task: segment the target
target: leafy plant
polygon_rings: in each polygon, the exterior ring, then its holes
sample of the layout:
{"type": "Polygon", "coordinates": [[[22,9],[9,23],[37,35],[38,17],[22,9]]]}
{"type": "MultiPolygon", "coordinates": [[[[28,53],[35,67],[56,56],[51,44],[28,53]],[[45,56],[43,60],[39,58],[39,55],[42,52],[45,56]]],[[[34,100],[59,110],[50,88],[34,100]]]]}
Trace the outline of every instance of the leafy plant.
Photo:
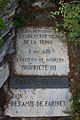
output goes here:
{"type": "Polygon", "coordinates": [[[79,86],[75,88],[72,92],[71,105],[71,114],[72,120],[80,120],[80,84],[79,86]]]}
{"type": "Polygon", "coordinates": [[[27,21],[24,17],[25,16],[15,16],[13,23],[16,27],[23,26],[25,25],[27,21]]]}
{"type": "Polygon", "coordinates": [[[0,28],[5,30],[6,28],[6,27],[2,18],[1,16],[0,19],[0,28]]]}
{"type": "Polygon", "coordinates": [[[63,2],[65,1],[60,1],[59,4],[60,6],[58,11],[52,12],[49,14],[54,18],[58,17],[56,16],[61,16],[62,22],[62,23],[57,22],[57,24],[58,28],[62,28],[64,30],[62,31],[67,37],[67,41],[69,42],[73,42],[76,46],[78,43],[79,41],[80,43],[80,4],[78,4],[74,2],[72,4],[68,3],[63,2]]]}
{"type": "MultiPolygon", "coordinates": [[[[0,0],[0,10],[8,9],[8,4],[9,0],[0,0]]],[[[0,38],[2,34],[1,31],[1,29],[6,30],[6,27],[4,22],[1,16],[0,19],[0,38]]],[[[4,41],[2,37],[0,40],[0,49],[2,47],[3,43],[3,42],[4,41]]]]}
{"type": "Polygon", "coordinates": [[[8,8],[7,5],[9,1],[10,0],[1,0],[0,3],[0,8],[3,9],[7,9],[8,8]]]}
{"type": "MultiPolygon", "coordinates": [[[[2,18],[1,16],[0,18],[0,29],[6,30],[6,27],[2,18]]],[[[0,41],[0,48],[3,44],[3,38],[1,38],[0,41]]],[[[0,37],[2,34],[0,30],[0,32],[0,37]]]]}
{"type": "Polygon", "coordinates": [[[29,15],[27,18],[24,17],[26,13],[25,14],[25,10],[24,13],[18,16],[16,15],[14,18],[13,24],[17,27],[20,27],[26,25],[28,22],[29,24],[29,21],[33,19],[35,16],[34,14],[29,15]]]}
{"type": "MultiPolygon", "coordinates": [[[[64,2],[63,0],[60,0],[58,7],[59,6],[58,8],[57,6],[58,10],[53,11],[50,13],[51,17],[53,17],[56,21],[56,31],[60,30],[60,32],[61,30],[64,36],[65,34],[67,39],[66,40],[67,42],[71,42],[75,44],[73,45],[77,45],[80,41],[80,5],[79,1],[75,0],[77,1],[68,2],[64,2]]],[[[72,92],[71,103],[71,116],[72,120],[80,120],[80,85],[76,87],[72,92]]],[[[77,71],[80,72],[80,63],[77,68],[77,71]]]]}
{"type": "Polygon", "coordinates": [[[78,72],[80,72],[80,64],[78,64],[77,69],[78,72]]]}
{"type": "Polygon", "coordinates": [[[0,39],[0,49],[2,47],[3,43],[3,39],[0,39]]]}

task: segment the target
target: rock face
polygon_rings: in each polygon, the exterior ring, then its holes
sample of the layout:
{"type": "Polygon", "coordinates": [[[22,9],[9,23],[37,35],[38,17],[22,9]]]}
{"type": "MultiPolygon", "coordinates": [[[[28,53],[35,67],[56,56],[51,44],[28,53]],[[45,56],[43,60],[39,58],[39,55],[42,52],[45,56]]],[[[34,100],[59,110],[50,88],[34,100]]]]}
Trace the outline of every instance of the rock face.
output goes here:
{"type": "MultiPolygon", "coordinates": [[[[12,23],[16,8],[18,7],[17,4],[17,2],[20,0],[11,0],[7,5],[7,7],[10,9],[6,10],[7,9],[3,10],[4,9],[0,8],[0,15],[4,21],[5,25],[7,26],[6,29],[7,30],[4,30],[0,29],[0,30],[2,34],[2,36],[0,36],[0,39],[4,38],[2,39],[4,39],[4,43],[2,47],[0,49],[0,67],[1,65],[0,70],[0,89],[4,83],[7,79],[9,75],[9,69],[7,63],[3,65],[6,67],[1,66],[2,61],[4,64],[4,57],[8,54],[12,54],[14,52],[13,41],[13,37],[15,36],[14,32],[14,28],[13,23],[12,23]]],[[[1,1],[3,0],[0,0],[1,1]]]]}
{"type": "Polygon", "coordinates": [[[32,1],[32,6],[35,7],[36,7],[36,6],[40,8],[44,8],[53,7],[53,5],[49,0],[45,1],[47,0],[44,0],[40,1],[42,0],[38,1],[32,0],[31,3],[32,1]]]}
{"type": "Polygon", "coordinates": [[[4,67],[0,67],[1,68],[3,69],[0,69],[0,89],[9,76],[9,67],[7,63],[2,66],[4,67]]]}

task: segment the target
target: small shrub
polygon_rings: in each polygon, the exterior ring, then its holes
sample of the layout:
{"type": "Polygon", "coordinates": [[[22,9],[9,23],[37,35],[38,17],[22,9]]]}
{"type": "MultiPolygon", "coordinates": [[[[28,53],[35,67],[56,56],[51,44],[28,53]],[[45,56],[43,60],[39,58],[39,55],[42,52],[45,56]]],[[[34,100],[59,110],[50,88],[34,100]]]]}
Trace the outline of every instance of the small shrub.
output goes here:
{"type": "Polygon", "coordinates": [[[80,84],[79,86],[75,88],[72,92],[71,105],[71,114],[72,120],[80,120],[80,84]]]}
{"type": "Polygon", "coordinates": [[[33,14],[29,15],[26,19],[24,16],[26,16],[26,12],[24,10],[24,13],[20,15],[16,15],[14,18],[13,23],[15,26],[16,27],[21,27],[27,24],[33,19],[35,18],[35,14],[33,14]]]}
{"type": "Polygon", "coordinates": [[[7,3],[8,5],[9,0],[1,0],[0,3],[0,8],[4,10],[4,9],[8,9],[7,3]]]}
{"type": "Polygon", "coordinates": [[[13,23],[16,27],[24,26],[25,25],[27,21],[24,17],[25,16],[15,16],[13,23]]]}
{"type": "MultiPolygon", "coordinates": [[[[5,31],[6,27],[2,18],[1,16],[0,18],[0,29],[4,29],[5,31]]],[[[0,34],[1,34],[1,33],[0,32],[0,34]]]]}
{"type": "MultiPolygon", "coordinates": [[[[2,18],[1,16],[0,18],[0,29],[6,30],[6,27],[2,18]]],[[[3,39],[0,39],[0,47],[2,47],[3,43],[3,39]]],[[[2,34],[0,30],[0,38],[2,34]]]]}
{"type": "Polygon", "coordinates": [[[0,49],[2,47],[3,43],[3,39],[0,39],[0,49]]]}
{"type": "Polygon", "coordinates": [[[60,1],[59,4],[60,6],[58,11],[52,12],[50,13],[53,18],[56,18],[57,16],[61,16],[62,23],[57,22],[58,28],[62,28],[64,30],[62,31],[67,37],[67,41],[69,42],[73,42],[76,46],[78,43],[79,41],[80,43],[80,5],[77,1],[76,4],[74,1],[72,4],[68,3],[63,2],[65,1],[60,1]]]}
{"type": "MultiPolygon", "coordinates": [[[[0,9],[1,11],[6,9],[10,9],[8,7],[9,0],[0,0],[0,9]]],[[[7,25],[6,27],[5,24],[1,16],[0,17],[0,38],[2,34],[1,31],[1,29],[6,30],[7,25]]],[[[4,41],[2,37],[0,40],[0,49],[2,47],[3,43],[3,42],[4,41]]]]}
{"type": "Polygon", "coordinates": [[[77,69],[77,70],[80,74],[80,64],[78,64],[77,69]]]}

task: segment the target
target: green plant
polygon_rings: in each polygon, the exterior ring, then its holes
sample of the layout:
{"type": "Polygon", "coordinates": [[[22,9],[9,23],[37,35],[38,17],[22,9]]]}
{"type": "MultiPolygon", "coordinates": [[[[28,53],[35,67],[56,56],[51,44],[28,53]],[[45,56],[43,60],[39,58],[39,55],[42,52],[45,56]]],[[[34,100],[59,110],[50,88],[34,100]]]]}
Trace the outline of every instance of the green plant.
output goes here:
{"type": "Polygon", "coordinates": [[[7,7],[9,0],[1,0],[0,3],[0,9],[8,9],[8,5],[7,7]]]}
{"type": "Polygon", "coordinates": [[[63,32],[67,37],[67,41],[69,42],[73,42],[76,46],[78,43],[79,41],[80,43],[80,5],[77,1],[77,3],[73,2],[72,4],[68,3],[63,2],[65,1],[60,1],[59,4],[60,6],[58,11],[52,12],[50,14],[53,18],[57,18],[55,17],[60,16],[62,20],[62,23],[57,22],[57,27],[63,29],[62,33],[63,32]]]}
{"type": "Polygon", "coordinates": [[[70,102],[71,100],[71,114],[72,120],[80,120],[80,85],[76,87],[72,92],[72,96],[70,102]]]}
{"type": "Polygon", "coordinates": [[[3,43],[3,39],[0,39],[0,49],[2,47],[3,43]]]}
{"type": "Polygon", "coordinates": [[[16,27],[24,26],[25,25],[27,21],[24,17],[25,16],[15,16],[13,23],[16,27]]]}
{"type": "Polygon", "coordinates": [[[77,69],[78,72],[80,72],[80,64],[78,64],[77,69]]]}
{"type": "Polygon", "coordinates": [[[29,24],[29,21],[33,19],[34,17],[35,19],[35,15],[33,14],[29,15],[26,19],[24,16],[26,16],[26,11],[24,11],[24,13],[18,16],[16,14],[13,21],[13,23],[16,27],[20,27],[26,25],[28,22],[29,24]]]}
{"type": "MultiPolygon", "coordinates": [[[[5,9],[8,9],[8,4],[9,0],[1,0],[0,3],[0,9],[1,11],[5,9]]],[[[4,22],[1,16],[0,19],[0,38],[2,34],[1,31],[1,29],[6,30],[6,27],[4,22]]],[[[0,40],[0,49],[2,47],[3,43],[3,42],[4,41],[2,37],[0,40]]]]}
{"type": "MultiPolygon", "coordinates": [[[[0,18],[0,29],[6,30],[6,27],[2,18],[1,16],[0,18]]],[[[1,38],[0,41],[0,48],[3,44],[3,38],[1,38]]],[[[0,38],[2,34],[0,30],[0,38]]]]}
{"type": "MultiPolygon", "coordinates": [[[[1,16],[0,19],[0,28],[5,30],[6,28],[6,27],[2,18],[1,16]]],[[[1,33],[0,32],[0,34],[1,34],[1,33]]]]}

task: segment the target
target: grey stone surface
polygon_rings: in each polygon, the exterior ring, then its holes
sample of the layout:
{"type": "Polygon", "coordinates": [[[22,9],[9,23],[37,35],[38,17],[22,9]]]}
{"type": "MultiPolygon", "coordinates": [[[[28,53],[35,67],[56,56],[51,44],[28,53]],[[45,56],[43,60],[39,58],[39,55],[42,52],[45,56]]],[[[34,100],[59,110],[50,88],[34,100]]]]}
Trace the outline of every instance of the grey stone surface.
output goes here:
{"type": "Polygon", "coordinates": [[[12,41],[7,52],[7,54],[11,54],[15,52],[14,48],[14,44],[13,41],[12,41]]]}
{"type": "Polygon", "coordinates": [[[16,14],[19,14],[21,11],[22,10],[20,6],[16,11],[16,14]]]}
{"type": "Polygon", "coordinates": [[[1,39],[7,35],[7,34],[11,32],[10,31],[13,27],[11,26],[13,25],[9,26],[10,27],[6,29],[8,30],[1,30],[2,34],[2,36],[0,38],[1,39]]]}
{"type": "Polygon", "coordinates": [[[71,96],[68,88],[63,88],[65,89],[23,89],[25,90],[21,89],[10,89],[10,91],[9,95],[11,95],[11,99],[8,105],[9,106],[4,108],[6,108],[5,111],[5,115],[7,115],[11,117],[47,117],[58,116],[56,117],[61,116],[68,116],[70,115],[64,112],[70,111],[70,101],[69,103],[70,96],[71,96]],[[11,94],[12,92],[12,96],[11,94]]]}
{"type": "Polygon", "coordinates": [[[14,73],[20,75],[36,75],[47,76],[56,75],[60,76],[63,75],[68,75],[69,71],[70,71],[69,66],[69,59],[68,52],[67,43],[63,42],[63,39],[59,33],[56,33],[52,27],[43,27],[39,28],[29,27],[24,27],[26,28],[19,29],[17,33],[16,52],[16,56],[14,60],[15,61],[14,64],[13,69],[14,67],[14,73]]]}
{"type": "Polygon", "coordinates": [[[6,26],[6,30],[4,30],[0,29],[0,30],[2,34],[2,36],[0,36],[0,40],[1,39],[3,38],[4,40],[4,44],[0,50],[0,63],[1,63],[5,55],[6,57],[6,54],[12,54],[14,52],[13,43],[11,43],[14,36],[14,35],[13,31],[14,33],[13,28],[13,22],[12,24],[13,17],[15,13],[16,8],[18,7],[16,3],[17,2],[20,0],[12,0],[10,1],[9,1],[7,5],[9,9],[9,10],[6,9],[4,10],[0,8],[0,15],[3,19],[6,26]]]}
{"type": "Polygon", "coordinates": [[[10,43],[11,45],[12,39],[14,36],[14,30],[12,33],[11,32],[9,37],[4,44],[0,50],[0,61],[1,63],[8,50],[10,43]]]}
{"type": "MultiPolygon", "coordinates": [[[[10,1],[9,1],[7,5],[9,9],[8,10],[6,9],[2,10],[4,9],[0,8],[0,15],[4,21],[6,28],[6,30],[4,30],[0,29],[0,30],[2,34],[0,37],[1,40],[3,37],[4,43],[3,45],[0,49],[0,64],[1,64],[3,60],[4,62],[4,57],[8,54],[12,54],[14,52],[13,43],[13,38],[15,34],[14,35],[14,31],[13,22],[12,24],[13,17],[15,13],[16,8],[18,7],[16,3],[17,2],[20,0],[12,0],[10,1]]],[[[8,65],[5,64],[5,65],[0,66],[0,89],[4,83],[7,79],[9,75],[9,70],[8,65]]]]}
{"type": "Polygon", "coordinates": [[[4,63],[3,60],[0,64],[0,69],[1,71],[4,67],[4,63]]]}
{"type": "Polygon", "coordinates": [[[57,88],[69,88],[68,79],[67,77],[50,77],[46,76],[48,77],[34,76],[17,76],[15,77],[11,77],[10,80],[10,88],[13,88],[20,89],[18,88],[23,89],[36,89],[40,88],[44,89],[49,88],[49,89],[54,88],[52,89],[57,88]]]}
{"type": "Polygon", "coordinates": [[[9,67],[7,63],[6,63],[3,68],[4,69],[0,69],[0,89],[2,86],[8,78],[9,76],[9,67]]]}
{"type": "Polygon", "coordinates": [[[40,8],[42,8],[42,1],[40,1],[32,3],[32,5],[33,7],[38,6],[40,8]]]}
{"type": "Polygon", "coordinates": [[[33,3],[32,4],[33,7],[37,7],[36,6],[40,8],[48,8],[49,6],[49,8],[54,6],[50,1],[46,1],[45,0],[41,1],[37,1],[33,3]]]}
{"type": "Polygon", "coordinates": [[[15,14],[15,9],[17,8],[16,3],[17,2],[20,0],[12,0],[8,2],[8,6],[9,10],[4,9],[6,10],[0,10],[0,14],[3,18],[5,21],[6,18],[10,18],[10,13],[12,16],[11,17],[15,14]],[[14,14],[12,14],[13,12],[14,14]],[[3,12],[2,13],[2,11],[3,11],[3,12]]]}

